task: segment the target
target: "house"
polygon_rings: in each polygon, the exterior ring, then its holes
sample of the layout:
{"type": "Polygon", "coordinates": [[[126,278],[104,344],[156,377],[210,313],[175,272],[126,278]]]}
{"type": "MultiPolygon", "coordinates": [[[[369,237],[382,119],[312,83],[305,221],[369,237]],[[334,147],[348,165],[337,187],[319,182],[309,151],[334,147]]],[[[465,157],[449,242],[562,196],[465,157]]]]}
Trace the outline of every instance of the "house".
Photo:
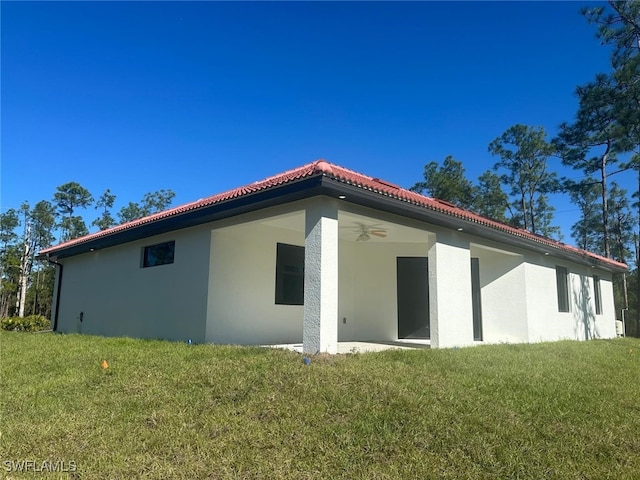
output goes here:
{"type": "Polygon", "coordinates": [[[610,338],[616,335],[612,275],[626,271],[626,265],[478,215],[442,201],[412,192],[380,179],[320,160],[266,179],[43,250],[39,255],[57,266],[52,322],[54,331],[237,344],[303,343],[304,352],[336,352],[338,341],[396,341],[402,339],[429,339],[431,347],[449,347],[501,342],[533,342],[566,339],[610,338]]]}

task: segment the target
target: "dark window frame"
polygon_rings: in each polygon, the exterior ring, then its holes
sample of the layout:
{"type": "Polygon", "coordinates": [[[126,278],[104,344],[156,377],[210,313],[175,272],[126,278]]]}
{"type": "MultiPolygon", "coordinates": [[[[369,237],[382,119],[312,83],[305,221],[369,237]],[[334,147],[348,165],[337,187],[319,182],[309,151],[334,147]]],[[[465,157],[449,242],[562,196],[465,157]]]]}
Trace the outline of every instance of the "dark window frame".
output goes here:
{"type": "Polygon", "coordinates": [[[173,264],[175,260],[175,241],[169,241],[143,247],[141,251],[141,259],[140,268],[147,268],[165,265],[173,264]]]}
{"type": "Polygon", "coordinates": [[[275,297],[275,305],[290,305],[299,306],[304,305],[304,281],[305,247],[277,242],[276,247],[275,297]]]}
{"type": "Polygon", "coordinates": [[[569,270],[565,267],[556,265],[556,285],[557,293],[558,311],[562,313],[570,312],[569,289],[569,270]]]}
{"type": "Polygon", "coordinates": [[[595,310],[596,315],[602,315],[602,297],[601,292],[600,277],[597,275],[593,275],[594,290],[595,310]]]}
{"type": "Polygon", "coordinates": [[[480,273],[480,260],[476,257],[471,257],[471,274],[472,296],[473,327],[474,337],[474,341],[483,341],[482,307],[480,273]]]}

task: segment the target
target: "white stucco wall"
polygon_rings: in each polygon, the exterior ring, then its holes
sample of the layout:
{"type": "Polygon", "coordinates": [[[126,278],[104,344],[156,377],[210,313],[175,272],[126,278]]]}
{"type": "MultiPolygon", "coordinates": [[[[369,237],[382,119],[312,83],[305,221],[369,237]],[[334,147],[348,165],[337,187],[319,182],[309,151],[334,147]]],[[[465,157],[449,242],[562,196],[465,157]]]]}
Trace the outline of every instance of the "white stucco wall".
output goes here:
{"type": "Polygon", "coordinates": [[[437,348],[443,348],[472,345],[474,341],[473,336],[471,285],[470,247],[468,238],[464,235],[457,232],[439,231],[436,237],[436,242],[429,250],[429,267],[431,346],[437,348]]]}
{"type": "MultiPolygon", "coordinates": [[[[479,258],[482,309],[483,343],[546,341],[565,339],[611,338],[615,336],[615,317],[611,274],[583,265],[500,245],[471,237],[470,256],[479,258]],[[567,267],[569,274],[569,292],[570,312],[558,312],[556,284],[556,265],[567,267]],[[596,316],[593,280],[593,274],[600,277],[602,297],[602,313],[596,316]]],[[[464,299],[464,245],[449,240],[456,237],[439,234],[437,245],[432,248],[432,257],[441,258],[440,263],[447,266],[444,277],[430,256],[430,274],[438,288],[435,296],[432,288],[431,296],[432,346],[469,345],[468,327],[473,324],[470,311],[467,318],[458,312],[464,309],[464,305],[454,305],[451,300],[455,295],[464,299]],[[446,342],[434,338],[434,328],[439,330],[446,329],[446,342]],[[443,301],[453,307],[443,308],[443,301]],[[439,316],[437,323],[434,322],[434,314],[439,316]],[[457,273],[451,270],[457,267],[457,273]]]]}
{"type": "Polygon", "coordinates": [[[493,248],[487,248],[474,244],[471,248],[471,256],[479,259],[483,333],[483,343],[512,343],[528,341],[526,288],[525,279],[525,268],[523,264],[523,256],[493,248]]]}
{"type": "MultiPolygon", "coordinates": [[[[596,315],[595,295],[593,275],[599,275],[592,268],[584,266],[576,266],[570,271],[569,280],[570,288],[571,318],[563,321],[561,336],[568,333],[570,337],[582,340],[596,338],[615,338],[615,313],[613,303],[612,284],[603,278],[602,272],[599,272],[603,305],[601,315],[596,315]],[[609,290],[609,295],[604,295],[603,289],[609,290]],[[607,297],[610,301],[605,305],[607,297]]],[[[610,277],[605,274],[605,278],[610,277]]]]}
{"type": "Polygon", "coordinates": [[[337,324],[338,306],[338,211],[336,199],[320,198],[309,204],[305,211],[305,265],[303,339],[303,351],[310,354],[321,353],[336,354],[338,349],[338,328],[337,324]]]}
{"type": "Polygon", "coordinates": [[[60,260],[64,266],[58,318],[58,331],[68,333],[84,333],[108,336],[125,336],[201,342],[205,341],[205,327],[209,268],[209,248],[210,238],[209,227],[196,227],[153,237],[60,260]],[[142,247],[175,240],[175,256],[173,264],[141,268],[142,247]],[[80,312],[84,314],[80,323],[80,312]]]}
{"type": "MultiPolygon", "coordinates": [[[[339,288],[338,297],[338,341],[352,341],[357,338],[355,308],[356,303],[355,300],[357,281],[355,256],[355,242],[345,241],[339,240],[339,256],[338,260],[339,264],[339,277],[338,284],[339,288]]],[[[362,335],[368,335],[367,331],[362,335]]]]}
{"type": "Polygon", "coordinates": [[[557,259],[529,254],[526,258],[527,310],[529,333],[529,342],[550,341],[562,339],[572,339],[581,340],[595,338],[615,338],[615,312],[613,302],[613,293],[610,274],[590,267],[557,259]],[[556,265],[567,268],[569,279],[568,283],[569,293],[569,312],[558,312],[556,281],[556,265]],[[603,307],[602,315],[596,315],[593,282],[593,274],[600,276],[603,307]]]}
{"type": "Polygon", "coordinates": [[[212,230],[211,235],[211,255],[210,270],[211,280],[209,285],[206,336],[207,342],[241,344],[296,343],[302,342],[303,306],[275,305],[276,243],[304,246],[304,225],[297,231],[260,225],[239,225],[212,230]]]}
{"type": "Polygon", "coordinates": [[[602,304],[602,313],[595,316],[596,330],[600,338],[616,338],[615,320],[621,316],[620,312],[616,312],[614,302],[613,286],[612,275],[608,273],[599,271],[592,272],[600,277],[602,304]]]}

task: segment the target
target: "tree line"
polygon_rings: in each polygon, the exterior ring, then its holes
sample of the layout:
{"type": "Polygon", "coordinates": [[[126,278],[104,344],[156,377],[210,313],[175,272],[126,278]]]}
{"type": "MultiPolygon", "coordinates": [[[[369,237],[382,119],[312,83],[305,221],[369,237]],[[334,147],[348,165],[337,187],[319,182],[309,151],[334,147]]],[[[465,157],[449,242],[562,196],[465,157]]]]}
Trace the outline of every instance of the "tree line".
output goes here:
{"type": "Polygon", "coordinates": [[[12,208],[0,214],[0,318],[33,315],[50,316],[54,283],[54,267],[46,262],[35,261],[39,251],[56,243],[61,243],[89,234],[89,228],[81,213],[93,206],[100,214],[90,225],[102,231],[118,224],[129,222],[163,210],[170,205],[175,195],[172,190],[161,190],[145,194],[140,202],[128,202],[117,214],[117,221],[111,213],[117,197],[108,189],[96,200],[88,190],[76,182],[69,182],[57,187],[51,200],[41,200],[32,206],[26,201],[17,209],[12,208]]]}
{"type": "Polygon", "coordinates": [[[483,215],[544,236],[559,238],[561,231],[553,222],[555,208],[550,202],[550,194],[566,194],[580,212],[579,220],[571,227],[571,236],[578,247],[633,266],[630,274],[614,278],[617,311],[636,321],[626,324],[630,332],[640,337],[640,282],[637,277],[640,260],[640,1],[609,1],[607,5],[582,9],[583,16],[596,27],[596,36],[611,49],[610,70],[596,74],[591,82],[576,87],[578,106],[573,119],[560,124],[556,136],[550,139],[542,127],[515,124],[488,144],[488,150],[497,160],[493,168],[480,175],[475,184],[466,178],[463,164],[449,155],[442,163],[432,162],[425,164],[422,181],[416,183],[412,189],[458,205],[483,215]],[[559,158],[562,164],[580,173],[581,181],[560,177],[548,164],[549,158],[559,158]],[[636,178],[637,189],[629,193],[614,180],[624,176],[636,178]]]}

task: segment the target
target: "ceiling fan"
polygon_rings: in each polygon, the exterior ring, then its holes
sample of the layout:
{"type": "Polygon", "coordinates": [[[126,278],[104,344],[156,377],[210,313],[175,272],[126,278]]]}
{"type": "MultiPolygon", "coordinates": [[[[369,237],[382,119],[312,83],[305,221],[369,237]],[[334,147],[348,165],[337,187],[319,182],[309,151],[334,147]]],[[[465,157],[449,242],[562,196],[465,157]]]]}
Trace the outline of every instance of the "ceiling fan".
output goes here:
{"type": "Polygon", "coordinates": [[[371,239],[371,236],[375,236],[377,237],[384,238],[388,235],[386,229],[382,228],[377,225],[369,225],[358,223],[355,228],[357,235],[356,241],[367,241],[371,239]]]}

